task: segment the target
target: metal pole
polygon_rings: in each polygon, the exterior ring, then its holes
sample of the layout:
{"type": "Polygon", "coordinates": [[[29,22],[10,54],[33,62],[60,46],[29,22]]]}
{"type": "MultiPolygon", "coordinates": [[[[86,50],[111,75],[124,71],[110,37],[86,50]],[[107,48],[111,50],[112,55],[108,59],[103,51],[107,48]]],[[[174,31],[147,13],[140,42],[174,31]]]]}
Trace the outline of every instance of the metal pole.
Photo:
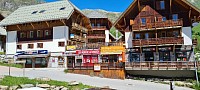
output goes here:
{"type": "Polygon", "coordinates": [[[197,63],[196,62],[197,62],[195,58],[195,68],[196,77],[197,85],[199,86],[198,74],[197,69],[197,65],[196,67],[197,63]]]}
{"type": "Polygon", "coordinates": [[[23,77],[25,77],[25,63],[23,63],[23,77]]]}
{"type": "Polygon", "coordinates": [[[10,75],[10,63],[9,65],[9,77],[10,75]]]}

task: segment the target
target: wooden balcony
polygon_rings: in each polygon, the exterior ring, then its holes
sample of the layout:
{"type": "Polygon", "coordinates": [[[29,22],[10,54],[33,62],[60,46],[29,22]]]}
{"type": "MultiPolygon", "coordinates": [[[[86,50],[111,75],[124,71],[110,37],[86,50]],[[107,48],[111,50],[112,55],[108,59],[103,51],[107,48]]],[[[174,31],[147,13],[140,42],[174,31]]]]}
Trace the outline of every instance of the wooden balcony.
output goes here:
{"type": "Polygon", "coordinates": [[[156,38],[142,39],[134,39],[133,42],[133,46],[138,46],[153,45],[165,45],[168,44],[166,45],[170,44],[174,44],[172,45],[177,44],[183,44],[184,42],[183,37],[167,37],[163,38],[156,38]]]}
{"type": "Polygon", "coordinates": [[[141,23],[133,24],[132,27],[133,32],[134,31],[138,31],[139,30],[140,31],[145,30],[143,31],[147,30],[151,30],[162,29],[173,28],[182,27],[183,25],[183,21],[181,20],[168,20],[160,22],[155,22],[143,24],[141,23]]]}
{"type": "Polygon", "coordinates": [[[92,26],[92,30],[107,30],[106,26],[92,26]]]}
{"type": "Polygon", "coordinates": [[[106,38],[105,34],[90,34],[92,35],[88,35],[87,38],[90,39],[97,39],[102,38],[106,38]]]}
{"type": "Polygon", "coordinates": [[[72,29],[80,30],[81,31],[85,33],[89,32],[88,31],[88,29],[76,23],[72,23],[72,29]]]}
{"type": "MultiPolygon", "coordinates": [[[[125,69],[128,70],[195,70],[195,61],[161,61],[163,62],[159,61],[153,61],[149,62],[148,61],[144,62],[129,62],[125,63],[125,69]]],[[[197,68],[200,69],[200,63],[198,60],[197,63],[197,68]]]]}
{"type": "Polygon", "coordinates": [[[84,49],[99,49],[103,46],[123,46],[124,43],[122,42],[113,42],[107,43],[103,42],[100,42],[96,43],[91,43],[81,44],[83,45],[79,44],[77,46],[77,50],[84,49]]]}

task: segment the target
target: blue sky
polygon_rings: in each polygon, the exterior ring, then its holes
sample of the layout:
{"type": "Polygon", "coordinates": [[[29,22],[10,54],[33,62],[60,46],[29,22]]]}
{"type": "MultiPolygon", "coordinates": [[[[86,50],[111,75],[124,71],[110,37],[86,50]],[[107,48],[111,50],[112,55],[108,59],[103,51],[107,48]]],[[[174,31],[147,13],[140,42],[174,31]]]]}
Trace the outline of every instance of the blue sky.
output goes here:
{"type": "MultiPolygon", "coordinates": [[[[129,5],[134,1],[132,0],[69,0],[79,8],[82,9],[101,9],[109,11],[118,12],[122,12],[127,9],[129,5]]],[[[60,0],[47,0],[45,1],[50,2],[58,1],[60,0]]]]}

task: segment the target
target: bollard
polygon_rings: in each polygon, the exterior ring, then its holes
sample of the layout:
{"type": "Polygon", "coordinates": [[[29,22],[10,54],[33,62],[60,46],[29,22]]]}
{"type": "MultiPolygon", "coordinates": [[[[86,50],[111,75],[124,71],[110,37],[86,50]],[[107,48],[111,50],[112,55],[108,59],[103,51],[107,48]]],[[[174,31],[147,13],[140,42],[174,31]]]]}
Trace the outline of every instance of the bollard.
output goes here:
{"type": "Polygon", "coordinates": [[[172,81],[170,81],[170,90],[174,90],[174,82],[172,81]]]}

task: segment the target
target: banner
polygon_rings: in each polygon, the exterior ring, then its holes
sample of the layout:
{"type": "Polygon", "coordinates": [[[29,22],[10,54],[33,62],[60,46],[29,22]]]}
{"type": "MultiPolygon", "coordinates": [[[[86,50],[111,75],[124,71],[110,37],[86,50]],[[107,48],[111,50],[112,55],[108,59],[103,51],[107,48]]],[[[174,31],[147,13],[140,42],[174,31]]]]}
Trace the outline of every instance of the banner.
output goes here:
{"type": "Polygon", "coordinates": [[[111,54],[122,54],[122,52],[125,52],[125,47],[121,46],[108,46],[106,47],[101,47],[101,54],[108,54],[106,55],[111,54]]]}
{"type": "Polygon", "coordinates": [[[75,50],[76,48],[76,46],[67,46],[67,50],[75,50]]]}
{"type": "Polygon", "coordinates": [[[88,54],[92,55],[93,54],[100,54],[100,50],[76,50],[76,54],[84,54],[82,55],[87,54],[88,56],[88,54]]]}

